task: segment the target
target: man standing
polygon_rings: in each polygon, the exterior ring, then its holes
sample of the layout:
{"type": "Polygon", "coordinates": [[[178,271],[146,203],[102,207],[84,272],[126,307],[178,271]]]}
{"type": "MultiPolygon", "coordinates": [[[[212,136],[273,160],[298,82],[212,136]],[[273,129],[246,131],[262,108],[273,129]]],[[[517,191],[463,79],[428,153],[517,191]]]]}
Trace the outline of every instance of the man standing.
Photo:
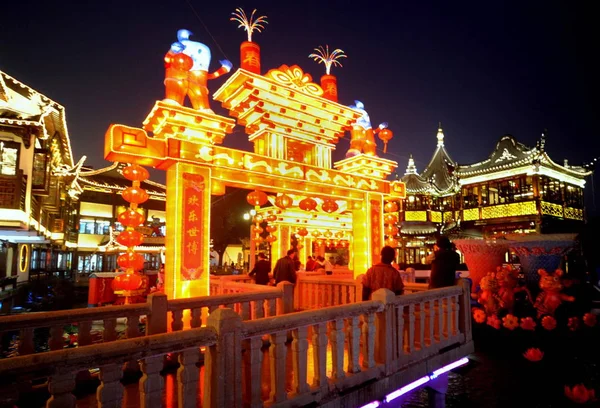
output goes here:
{"type": "Polygon", "coordinates": [[[456,272],[460,261],[460,257],[453,247],[449,239],[442,236],[437,241],[434,247],[433,259],[431,261],[431,271],[429,289],[440,288],[455,285],[456,279],[456,272]]]}
{"type": "Polygon", "coordinates": [[[403,294],[404,286],[399,271],[392,266],[391,264],[395,257],[395,249],[389,246],[384,246],[381,251],[381,263],[375,265],[368,269],[363,279],[362,283],[363,287],[362,300],[369,300],[372,293],[379,289],[384,288],[389,289],[397,295],[403,294]]]}
{"type": "Polygon", "coordinates": [[[275,281],[276,284],[283,281],[287,281],[293,284],[297,283],[296,282],[296,275],[295,260],[297,256],[296,250],[292,249],[289,249],[286,256],[279,259],[276,264],[273,272],[275,281]]]}
{"type": "Polygon", "coordinates": [[[248,275],[249,276],[254,279],[256,284],[263,285],[267,285],[270,279],[269,274],[271,270],[270,262],[266,260],[266,255],[263,253],[258,253],[258,261],[252,270],[248,275]]]}

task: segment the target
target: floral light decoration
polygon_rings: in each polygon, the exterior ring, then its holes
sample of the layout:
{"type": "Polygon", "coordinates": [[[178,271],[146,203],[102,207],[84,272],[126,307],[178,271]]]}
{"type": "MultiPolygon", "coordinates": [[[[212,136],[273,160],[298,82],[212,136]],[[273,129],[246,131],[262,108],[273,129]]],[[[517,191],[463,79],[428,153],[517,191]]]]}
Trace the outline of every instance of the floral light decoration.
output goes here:
{"type": "Polygon", "coordinates": [[[502,318],[503,326],[509,330],[513,330],[519,327],[519,320],[516,316],[509,314],[506,315],[506,316],[502,318]]]}
{"type": "Polygon", "coordinates": [[[555,318],[551,316],[546,316],[542,318],[541,323],[542,327],[545,329],[550,331],[555,329],[557,325],[557,322],[555,318]]]}
{"type": "Polygon", "coordinates": [[[476,323],[485,323],[486,321],[487,316],[484,310],[480,308],[473,308],[472,313],[473,313],[473,317],[476,323]]]}
{"type": "Polygon", "coordinates": [[[535,330],[536,324],[536,323],[532,317],[526,317],[521,319],[520,327],[524,330],[532,331],[535,330]]]}
{"type": "Polygon", "coordinates": [[[231,21],[235,21],[239,23],[238,28],[243,28],[247,33],[248,42],[252,42],[252,36],[253,32],[261,32],[264,28],[264,24],[268,23],[266,19],[268,16],[259,16],[255,19],[254,17],[257,10],[255,8],[249,18],[245,12],[242,8],[237,8],[232,14],[234,16],[230,18],[231,21]]]}
{"type": "Polygon", "coordinates": [[[580,326],[580,320],[578,317],[574,316],[575,317],[570,317],[569,316],[567,325],[570,331],[576,331],[580,326]]]}
{"type": "Polygon", "coordinates": [[[112,286],[116,294],[121,294],[125,296],[125,304],[129,303],[129,298],[140,293],[140,289],[143,283],[142,277],[136,272],[144,267],[144,256],[135,252],[135,247],[140,245],[143,241],[143,235],[134,229],[143,223],[144,219],[143,215],[138,213],[137,209],[138,205],[148,200],[149,197],[146,191],[140,187],[141,182],[149,178],[149,174],[146,169],[136,164],[131,164],[123,169],[123,176],[132,182],[132,186],[125,189],[122,194],[123,198],[130,203],[129,208],[119,214],[118,219],[125,228],[116,238],[117,242],[127,248],[126,252],[118,257],[117,263],[125,272],[114,279],[112,286]]]}
{"type": "Polygon", "coordinates": [[[565,396],[571,400],[576,403],[583,404],[596,401],[595,393],[594,389],[589,389],[583,384],[578,384],[571,387],[565,385],[565,396]]]}
{"type": "Polygon", "coordinates": [[[487,324],[497,330],[501,328],[501,321],[495,314],[487,317],[487,324]]]}
{"type": "Polygon", "coordinates": [[[308,56],[318,63],[323,63],[325,66],[326,74],[330,76],[331,67],[336,66],[343,67],[339,59],[347,57],[344,52],[344,51],[340,49],[336,49],[330,53],[328,45],[327,44],[325,48],[321,46],[314,49],[315,53],[312,53],[308,56]]]}
{"type": "Polygon", "coordinates": [[[542,360],[544,356],[544,352],[543,352],[538,348],[530,348],[526,350],[526,351],[523,355],[526,359],[532,362],[538,362],[542,360]]]}
{"type": "Polygon", "coordinates": [[[584,314],[583,319],[584,324],[589,327],[594,327],[597,323],[597,318],[595,314],[589,312],[584,314]]]}

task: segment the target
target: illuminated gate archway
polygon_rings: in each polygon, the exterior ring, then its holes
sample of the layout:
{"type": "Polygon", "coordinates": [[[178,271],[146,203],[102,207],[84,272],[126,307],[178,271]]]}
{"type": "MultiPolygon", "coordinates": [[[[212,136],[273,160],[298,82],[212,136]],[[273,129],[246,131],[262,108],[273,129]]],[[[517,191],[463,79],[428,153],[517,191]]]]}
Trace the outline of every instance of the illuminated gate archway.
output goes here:
{"type": "MultiPolygon", "coordinates": [[[[306,197],[344,201],[347,209],[341,217],[351,219],[353,267],[355,276],[364,272],[378,256],[383,242],[383,199],[390,195],[403,196],[402,183],[392,184],[385,179],[396,168],[397,162],[361,153],[332,164],[331,155],[336,143],[364,115],[359,111],[323,97],[323,89],[297,66],[282,66],[267,72],[264,76],[246,69],[238,69],[214,95],[245,130],[254,146],[253,153],[220,146],[226,134],[233,132],[234,119],[217,115],[207,110],[198,110],[159,100],[143,123],[143,129],[112,124],[106,134],[105,155],[106,160],[135,163],[167,171],[167,230],[165,276],[165,293],[171,298],[208,295],[209,274],[210,195],[224,194],[226,186],[306,197]]],[[[293,216],[294,207],[287,216],[293,216]]]]}

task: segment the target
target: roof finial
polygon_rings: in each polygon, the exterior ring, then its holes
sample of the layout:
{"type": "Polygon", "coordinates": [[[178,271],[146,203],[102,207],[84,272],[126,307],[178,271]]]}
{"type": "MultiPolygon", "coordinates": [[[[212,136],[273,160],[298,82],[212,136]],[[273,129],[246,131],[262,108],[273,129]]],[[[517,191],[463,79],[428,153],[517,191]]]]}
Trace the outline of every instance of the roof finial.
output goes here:
{"type": "Polygon", "coordinates": [[[417,170],[415,164],[412,154],[409,155],[408,165],[406,170],[405,175],[410,174],[417,174],[417,170]]]}
{"type": "Polygon", "coordinates": [[[444,136],[441,123],[440,121],[439,123],[437,137],[438,143],[438,147],[443,146],[444,146],[444,136]]]}

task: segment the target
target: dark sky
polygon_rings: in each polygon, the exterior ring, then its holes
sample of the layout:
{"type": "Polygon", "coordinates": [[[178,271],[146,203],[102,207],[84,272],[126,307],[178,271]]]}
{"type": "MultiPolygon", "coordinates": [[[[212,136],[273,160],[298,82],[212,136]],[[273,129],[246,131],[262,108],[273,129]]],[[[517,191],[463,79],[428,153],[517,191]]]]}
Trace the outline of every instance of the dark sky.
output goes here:
{"type": "MultiPolygon", "coordinates": [[[[340,102],[348,105],[356,99],[363,101],[374,125],[386,120],[395,134],[385,157],[398,161],[400,174],[404,173],[409,152],[414,155],[419,172],[425,167],[435,148],[437,122],[442,121],[448,150],[454,161],[464,164],[486,159],[502,134],[510,133],[527,145],[533,146],[544,128],[548,128],[546,148],[553,159],[561,164],[564,158],[576,165],[600,155],[597,144],[600,81],[595,61],[600,37],[592,2],[521,1],[512,2],[344,1],[266,1],[244,2],[186,0],[158,1],[146,0],[111,0],[83,2],[49,1],[12,1],[2,5],[0,24],[0,68],[65,106],[75,158],[88,155],[87,163],[97,167],[107,164],[102,157],[104,134],[111,122],[139,126],[157,99],[164,98],[162,59],[181,27],[193,31],[193,39],[211,46],[214,70],[218,67],[218,60],[226,57],[239,67],[239,45],[246,35],[228,18],[237,6],[269,16],[265,31],[253,36],[261,46],[263,71],[284,64],[300,64],[317,81],[325,69],[306,57],[318,44],[343,49],[349,57],[342,60],[344,67],[333,70],[338,79],[340,102]]],[[[247,137],[238,132],[227,137],[224,145],[247,148],[247,137]]],[[[335,157],[339,159],[348,148],[348,137],[340,141],[335,157]]],[[[209,89],[214,92],[224,80],[210,81],[209,89]]]]}

